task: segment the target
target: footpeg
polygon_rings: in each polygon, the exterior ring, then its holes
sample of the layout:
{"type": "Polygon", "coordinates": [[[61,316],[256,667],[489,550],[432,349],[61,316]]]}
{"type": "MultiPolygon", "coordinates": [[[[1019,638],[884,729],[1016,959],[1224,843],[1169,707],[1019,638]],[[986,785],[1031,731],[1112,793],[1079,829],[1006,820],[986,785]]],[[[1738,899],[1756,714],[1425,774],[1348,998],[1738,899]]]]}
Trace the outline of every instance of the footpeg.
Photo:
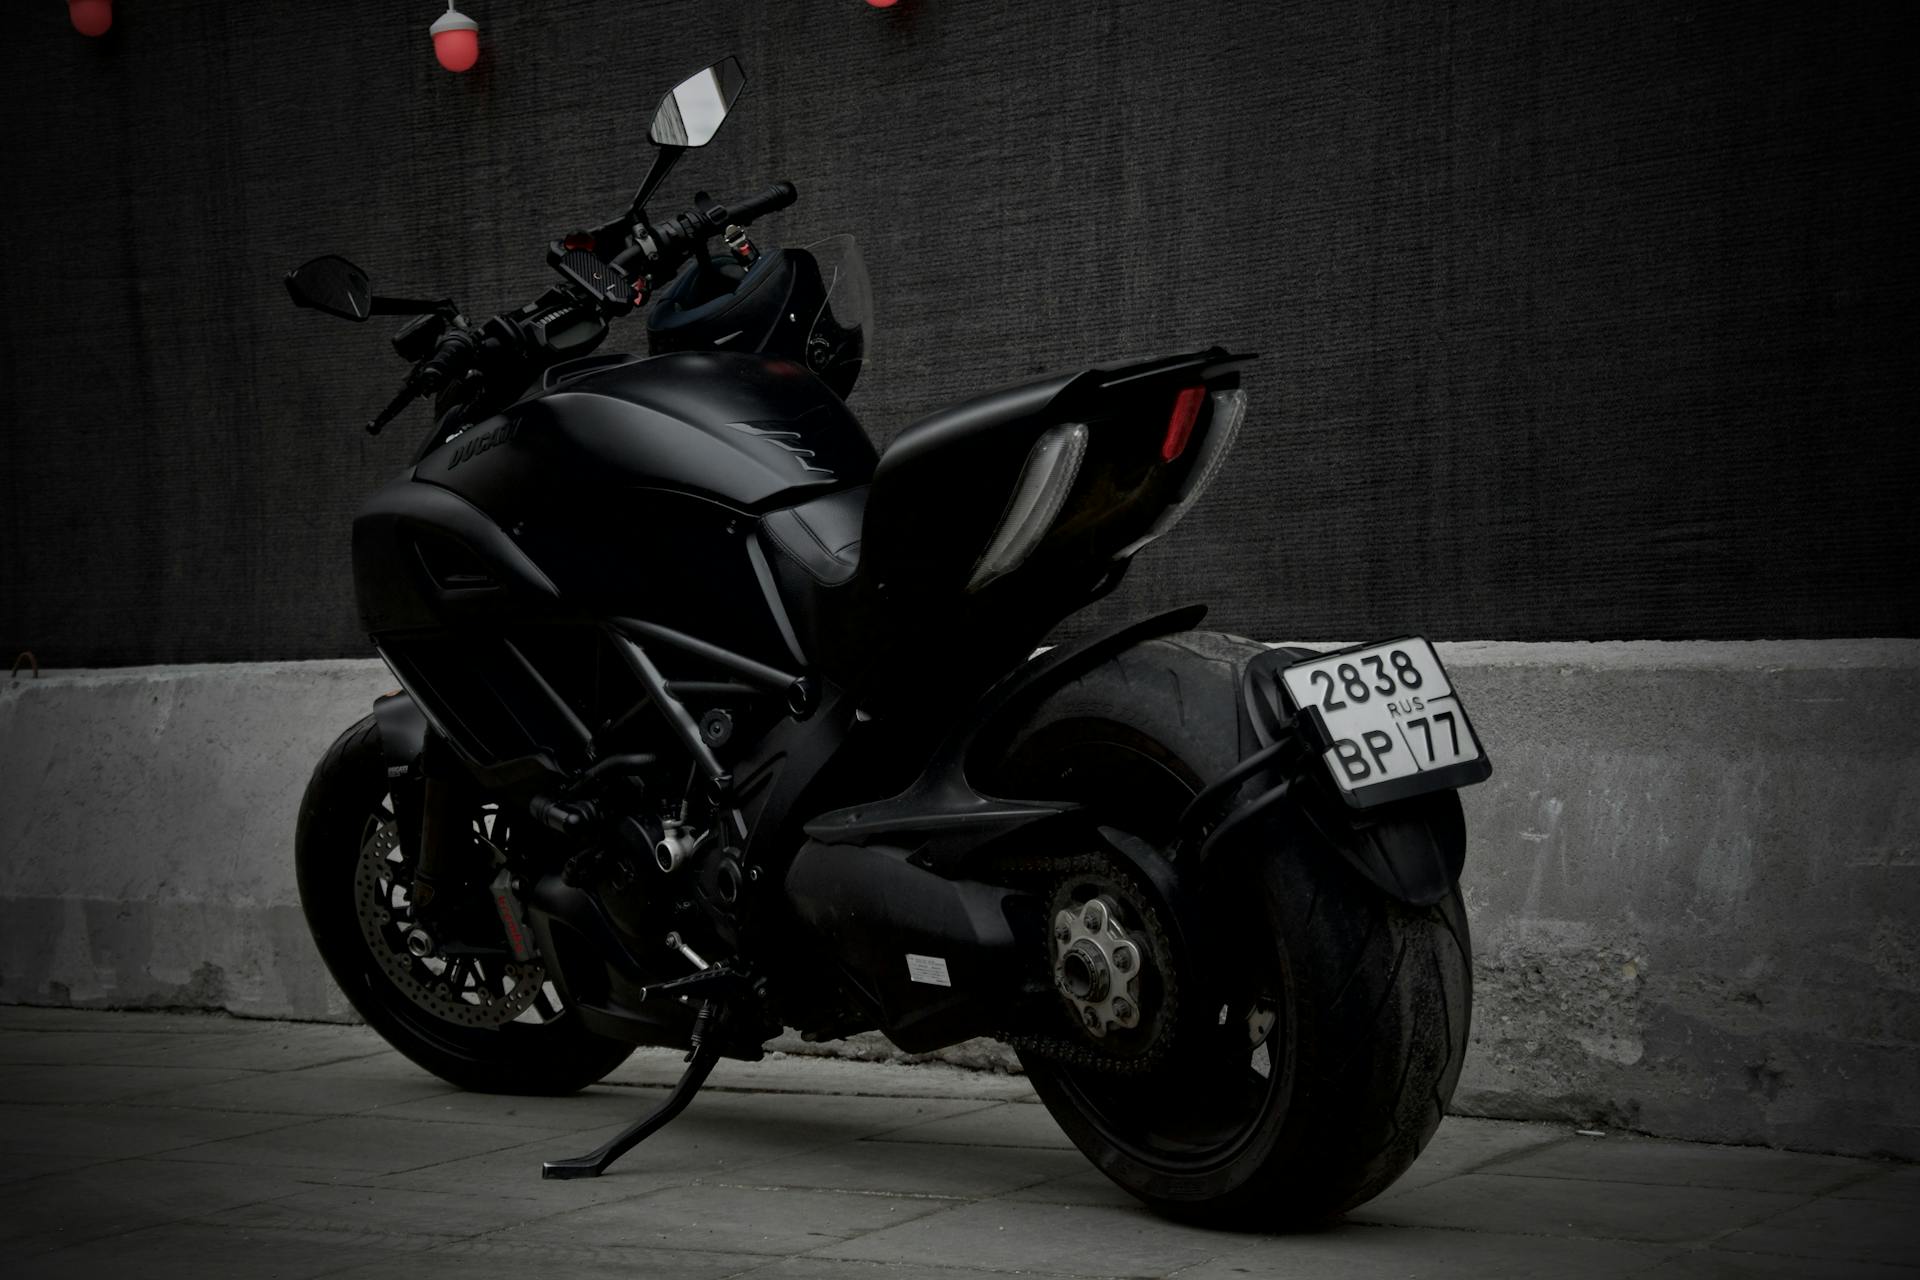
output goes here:
{"type": "Polygon", "coordinates": [[[744,976],[728,967],[724,961],[687,975],[647,986],[639,993],[642,1000],[676,997],[684,1000],[694,996],[724,1000],[750,995],[750,985],[744,976]]]}

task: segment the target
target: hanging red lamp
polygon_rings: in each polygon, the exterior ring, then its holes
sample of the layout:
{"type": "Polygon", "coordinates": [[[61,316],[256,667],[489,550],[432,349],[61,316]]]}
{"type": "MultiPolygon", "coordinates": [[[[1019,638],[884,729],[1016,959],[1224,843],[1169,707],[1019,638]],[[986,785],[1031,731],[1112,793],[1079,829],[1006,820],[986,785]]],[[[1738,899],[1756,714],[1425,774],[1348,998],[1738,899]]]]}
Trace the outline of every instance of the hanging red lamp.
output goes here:
{"type": "Polygon", "coordinates": [[[436,58],[441,66],[451,72],[460,73],[471,69],[478,60],[478,26],[475,21],[454,8],[454,0],[448,0],[448,10],[430,28],[436,58]]]}
{"type": "Polygon", "coordinates": [[[106,33],[112,25],[112,0],[68,0],[70,20],[75,30],[86,36],[97,37],[106,33]]]}

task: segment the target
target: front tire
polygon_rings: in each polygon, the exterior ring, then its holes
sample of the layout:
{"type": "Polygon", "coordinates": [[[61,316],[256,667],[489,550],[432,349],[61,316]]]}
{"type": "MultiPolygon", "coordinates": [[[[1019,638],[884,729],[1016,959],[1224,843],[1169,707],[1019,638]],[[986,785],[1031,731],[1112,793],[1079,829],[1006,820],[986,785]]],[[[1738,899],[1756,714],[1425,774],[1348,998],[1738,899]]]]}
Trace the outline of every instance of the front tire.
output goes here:
{"type": "MultiPolygon", "coordinates": [[[[590,1032],[550,988],[517,993],[482,961],[468,959],[447,983],[449,965],[436,972],[404,952],[379,953],[401,944],[368,927],[363,914],[386,909],[367,895],[389,893],[385,880],[371,885],[367,868],[370,847],[380,863],[390,858],[397,870],[380,874],[401,882],[418,833],[398,830],[376,720],[370,715],[341,734],[315,769],[299,809],[295,861],[302,904],[314,941],[335,981],[364,1020],[401,1053],[437,1076],[466,1090],[513,1094],[566,1094],[593,1084],[629,1057],[633,1047],[590,1032]],[[485,1003],[508,1000],[500,1015],[515,1011],[514,1021],[491,1017],[485,1003]],[[452,984],[470,993],[462,1000],[452,984]]],[[[501,923],[474,911],[476,935],[459,941],[500,946],[501,923]]]]}
{"type": "MultiPolygon", "coordinates": [[[[1185,990],[1173,1050],[1147,1074],[1120,1074],[1023,1049],[1021,1057],[1039,1094],[1071,1140],[1115,1182],[1162,1213],[1224,1226],[1273,1227],[1322,1223],[1378,1194],[1411,1165],[1440,1122],[1458,1079],[1470,1017],[1470,944],[1459,888],[1433,908],[1409,908],[1373,888],[1299,822],[1269,820],[1252,855],[1232,860],[1201,900],[1206,935],[1229,940],[1211,986],[1185,990]]],[[[1050,698],[1014,736],[996,782],[1013,794],[1074,798],[1093,808],[1097,819],[1163,849],[1173,836],[1173,819],[1199,786],[1238,762],[1237,695],[1240,670],[1261,647],[1215,634],[1195,633],[1139,645],[1050,698]]],[[[1431,814],[1459,802],[1451,792],[1424,802],[1431,814]]]]}

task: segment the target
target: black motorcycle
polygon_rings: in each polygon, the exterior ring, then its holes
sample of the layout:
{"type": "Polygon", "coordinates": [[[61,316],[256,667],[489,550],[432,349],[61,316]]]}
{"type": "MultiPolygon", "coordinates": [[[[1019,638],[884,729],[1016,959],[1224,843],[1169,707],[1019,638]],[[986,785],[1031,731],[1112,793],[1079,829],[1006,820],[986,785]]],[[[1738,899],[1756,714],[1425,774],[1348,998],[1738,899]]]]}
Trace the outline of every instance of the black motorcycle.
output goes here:
{"type": "Polygon", "coordinates": [[[721,1056],[753,1060],[784,1027],[823,1041],[874,1028],[915,1054],[985,1035],[1013,1045],[1046,1106],[1101,1171],[1158,1210],[1209,1221],[1273,1225],[1322,1219],[1376,1195],[1410,1165],[1438,1124],[1461,1069],[1470,1013],[1470,944],[1458,881],[1466,842],[1457,789],[1490,769],[1434,649],[1413,637],[1323,655],[1195,631],[1205,609],[1185,608],[1035,655],[1054,626],[1114,588],[1139,550],[1170,530],[1223,468],[1246,411],[1238,357],[1218,348],[1072,372],[983,396],[918,422],[878,453],[844,403],[863,360],[869,328],[856,257],[755,245],[751,225],[796,200],[792,184],[653,221],[644,206],[684,150],[709,142],[744,83],[731,58],[674,88],[652,122],[656,159],[627,212],[551,244],[561,282],[530,304],[473,324],[450,302],[372,296],[365,273],[338,256],[313,260],[286,277],[295,302],[350,319],[411,315],[392,343],[413,369],[373,432],[419,395],[435,396],[435,424],[408,471],[365,504],[352,529],[356,590],[365,630],[402,687],[339,738],[318,766],[301,806],[296,860],[305,915],[329,969],[368,1024],[424,1068],[466,1089],[530,1094],[580,1090],[645,1043],[687,1049],[687,1072],[660,1108],[594,1154],[546,1164],[546,1177],[593,1176],[685,1107],[721,1056]],[[644,307],[651,356],[595,354],[612,319],[644,307]]]}

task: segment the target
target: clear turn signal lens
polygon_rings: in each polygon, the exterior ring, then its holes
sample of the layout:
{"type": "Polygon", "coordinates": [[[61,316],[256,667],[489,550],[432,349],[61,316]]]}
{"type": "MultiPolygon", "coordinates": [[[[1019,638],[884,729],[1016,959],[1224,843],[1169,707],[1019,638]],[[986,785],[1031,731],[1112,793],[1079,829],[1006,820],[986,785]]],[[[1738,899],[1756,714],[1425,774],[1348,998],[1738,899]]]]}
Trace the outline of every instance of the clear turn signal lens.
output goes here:
{"type": "Polygon", "coordinates": [[[1027,457],[1010,502],[986,550],[975,567],[966,590],[973,592],[1020,566],[1037,548],[1059,513],[1084,461],[1088,439],[1087,424],[1075,423],[1053,427],[1039,437],[1027,457]]]}

